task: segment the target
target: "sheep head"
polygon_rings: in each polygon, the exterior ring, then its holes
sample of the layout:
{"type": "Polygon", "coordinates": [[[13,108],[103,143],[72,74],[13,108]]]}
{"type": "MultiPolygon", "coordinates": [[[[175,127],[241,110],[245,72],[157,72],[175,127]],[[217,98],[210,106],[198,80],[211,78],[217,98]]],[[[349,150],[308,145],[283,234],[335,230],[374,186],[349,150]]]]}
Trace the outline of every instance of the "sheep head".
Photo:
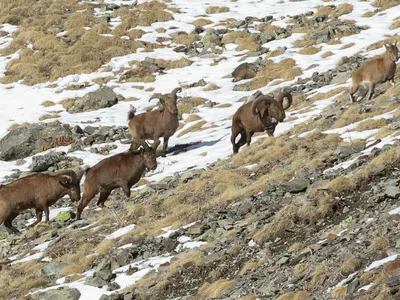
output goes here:
{"type": "Polygon", "coordinates": [[[75,182],[73,178],[71,176],[67,175],[60,175],[59,184],[67,190],[67,194],[68,194],[71,200],[75,202],[80,200],[80,184],[79,182],[75,182]]]}
{"type": "Polygon", "coordinates": [[[397,47],[397,41],[393,44],[385,44],[384,46],[386,50],[385,54],[388,55],[389,59],[393,62],[396,62],[399,58],[399,51],[397,47]]]}
{"type": "Polygon", "coordinates": [[[183,90],[179,87],[171,91],[171,93],[167,94],[154,93],[149,100],[149,102],[153,99],[159,99],[161,103],[170,113],[175,115],[178,114],[177,103],[177,93],[182,91],[183,90]]]}
{"type": "Polygon", "coordinates": [[[266,128],[268,128],[275,124],[275,125],[279,122],[283,121],[285,117],[285,113],[282,105],[275,100],[271,97],[267,95],[261,95],[255,99],[252,105],[252,111],[253,115],[257,115],[260,117],[260,121],[263,123],[266,128]]]}

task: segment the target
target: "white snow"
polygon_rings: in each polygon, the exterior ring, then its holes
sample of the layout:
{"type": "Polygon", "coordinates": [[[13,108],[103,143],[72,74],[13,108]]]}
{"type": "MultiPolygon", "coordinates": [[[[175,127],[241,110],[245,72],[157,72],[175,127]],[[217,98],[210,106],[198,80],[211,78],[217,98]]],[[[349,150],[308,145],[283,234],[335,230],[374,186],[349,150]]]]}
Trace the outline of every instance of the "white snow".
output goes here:
{"type": "Polygon", "coordinates": [[[51,242],[52,241],[47,241],[49,242],[45,242],[34,247],[33,250],[40,251],[40,252],[44,252],[48,247],[51,242]]]}
{"type": "Polygon", "coordinates": [[[15,261],[11,263],[11,265],[19,263],[27,262],[36,260],[40,259],[43,255],[42,251],[31,255],[28,255],[21,259],[15,261]]]}
{"type": "Polygon", "coordinates": [[[119,229],[111,234],[106,236],[105,239],[116,239],[132,231],[136,228],[136,225],[134,224],[132,224],[125,227],[119,229]]]}
{"type": "Polygon", "coordinates": [[[254,240],[250,240],[248,244],[249,247],[253,247],[256,246],[256,242],[254,240]]]}
{"type": "Polygon", "coordinates": [[[399,207],[395,209],[394,209],[390,211],[389,210],[389,215],[391,215],[400,214],[400,207],[399,207]]]}
{"type": "Polygon", "coordinates": [[[376,261],[372,262],[365,270],[365,272],[368,272],[385,264],[386,263],[394,260],[397,259],[398,255],[399,254],[395,254],[383,259],[376,261]]]}

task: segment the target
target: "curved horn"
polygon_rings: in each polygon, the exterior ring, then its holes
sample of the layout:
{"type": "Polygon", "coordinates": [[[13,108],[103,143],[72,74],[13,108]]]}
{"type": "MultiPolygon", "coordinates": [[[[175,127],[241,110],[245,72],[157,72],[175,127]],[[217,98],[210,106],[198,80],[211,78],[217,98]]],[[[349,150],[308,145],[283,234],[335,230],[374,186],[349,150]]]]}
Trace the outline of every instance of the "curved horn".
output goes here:
{"type": "Polygon", "coordinates": [[[132,142],[130,147],[128,151],[135,154],[139,154],[141,152],[139,148],[139,147],[143,145],[143,140],[134,139],[132,142]]]}
{"type": "Polygon", "coordinates": [[[163,96],[163,95],[159,93],[155,93],[150,97],[149,102],[153,99],[161,99],[159,98],[163,96]]]}
{"type": "Polygon", "coordinates": [[[150,151],[151,149],[151,148],[147,142],[143,141],[142,145],[145,151],[150,151]]]}
{"type": "Polygon", "coordinates": [[[267,95],[260,95],[254,100],[251,106],[251,108],[253,115],[257,115],[258,113],[258,105],[262,102],[266,101],[268,105],[272,99],[273,101],[272,97],[271,97],[267,95]]]}
{"type": "Polygon", "coordinates": [[[176,100],[177,100],[177,93],[182,91],[183,90],[179,87],[175,88],[175,89],[170,92],[172,93],[170,93],[173,99],[176,100]]]}
{"type": "Polygon", "coordinates": [[[293,99],[291,94],[287,92],[281,92],[278,96],[277,98],[277,102],[281,105],[284,110],[286,110],[292,105],[293,99]],[[283,99],[286,98],[288,100],[287,105],[284,106],[283,103],[283,99]]]}

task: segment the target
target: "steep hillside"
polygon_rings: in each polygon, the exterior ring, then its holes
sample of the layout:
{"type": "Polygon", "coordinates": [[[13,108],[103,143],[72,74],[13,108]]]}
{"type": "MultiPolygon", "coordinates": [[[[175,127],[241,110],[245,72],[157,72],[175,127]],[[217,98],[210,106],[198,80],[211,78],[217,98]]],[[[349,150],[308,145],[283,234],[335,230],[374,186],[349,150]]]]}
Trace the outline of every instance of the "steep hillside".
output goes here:
{"type": "Polygon", "coordinates": [[[13,223],[24,233],[15,236],[0,226],[0,299],[187,299],[268,299],[291,300],[314,299],[400,299],[399,187],[400,137],[400,84],[378,84],[373,99],[350,103],[348,92],[353,72],[365,61],[384,52],[384,45],[400,40],[399,1],[249,0],[207,2],[186,0],[136,1],[15,0],[0,5],[0,183],[4,184],[33,172],[83,168],[129,148],[127,114],[132,104],[139,113],[157,108],[160,103],[148,101],[154,93],[167,93],[177,87],[183,88],[178,98],[179,128],[170,140],[167,157],[158,157],[158,168],[146,174],[133,189],[129,199],[119,190],[114,191],[103,209],[95,207],[95,200],[83,211],[83,221],[74,221],[75,204],[66,196],[50,209],[50,222],[27,229],[35,221],[33,211],[23,212],[13,223]],[[276,96],[281,90],[289,91],[294,99],[284,121],[278,124],[273,138],[262,132],[255,135],[251,145],[242,147],[238,154],[232,155],[231,119],[236,110],[258,92],[276,96]]]}

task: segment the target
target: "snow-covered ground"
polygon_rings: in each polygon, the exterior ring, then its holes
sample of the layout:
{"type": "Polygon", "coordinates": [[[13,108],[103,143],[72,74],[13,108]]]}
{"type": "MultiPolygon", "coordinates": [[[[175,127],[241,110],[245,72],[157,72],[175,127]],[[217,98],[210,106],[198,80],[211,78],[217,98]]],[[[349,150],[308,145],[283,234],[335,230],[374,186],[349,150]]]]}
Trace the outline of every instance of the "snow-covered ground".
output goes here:
{"type": "MultiPolygon", "coordinates": [[[[253,93],[232,91],[236,84],[227,76],[240,64],[243,52],[235,51],[236,45],[226,45],[223,55],[226,59],[213,66],[214,58],[191,57],[193,64],[188,67],[168,70],[165,74],[157,75],[155,82],[145,83],[120,83],[117,78],[107,83],[117,93],[127,98],[132,97],[139,98],[133,103],[139,112],[143,112],[152,93],[156,92],[165,93],[180,85],[193,83],[203,79],[207,82],[217,84],[221,89],[205,92],[201,86],[184,90],[181,95],[202,97],[221,104],[232,104],[222,108],[198,107],[197,115],[208,123],[203,126],[209,129],[178,136],[186,129],[195,123],[186,123],[169,141],[169,146],[196,142],[200,143],[175,156],[159,157],[157,169],[146,176],[149,181],[157,181],[191,167],[205,167],[219,159],[228,157],[232,152],[230,141],[230,129],[231,123],[229,119],[242,104],[238,100],[253,93]],[[144,88],[134,88],[139,85],[144,88]],[[154,88],[152,92],[145,91],[154,88]]],[[[296,33],[283,40],[269,42],[263,46],[272,50],[285,45],[288,49],[284,54],[270,59],[277,61],[291,57],[303,71],[302,78],[310,77],[314,72],[323,72],[334,67],[343,56],[350,56],[359,52],[368,57],[383,53],[383,48],[367,52],[366,47],[385,38],[388,33],[399,34],[400,28],[392,30],[388,29],[399,13],[398,6],[387,10],[382,14],[377,14],[369,18],[361,17],[366,12],[375,10],[370,1],[348,0],[340,0],[329,2],[314,0],[293,2],[288,0],[244,0],[233,2],[228,0],[208,1],[171,0],[169,4],[179,8],[180,13],[173,13],[174,20],[139,28],[146,31],[141,40],[154,42],[157,38],[179,31],[193,32],[194,27],[191,23],[202,15],[206,15],[206,9],[210,4],[229,7],[229,12],[208,15],[207,18],[215,23],[204,27],[215,27],[217,22],[230,18],[243,19],[248,16],[262,17],[273,15],[276,20],[272,24],[284,27],[288,25],[288,14],[298,14],[316,10],[315,6],[346,3],[355,4],[352,12],[341,17],[342,20],[355,20],[357,25],[368,25],[370,28],[352,36],[341,38],[341,44],[334,45],[322,44],[317,46],[322,49],[316,55],[302,55],[293,46],[294,41],[302,38],[304,34],[296,33]],[[332,51],[334,55],[321,59],[321,53],[332,51]],[[341,49],[342,45],[354,43],[351,48],[341,49]],[[158,28],[170,28],[164,33],[157,32],[158,28]],[[317,64],[313,69],[307,67],[317,64]]],[[[89,74],[78,74],[66,76],[55,81],[31,86],[26,86],[20,83],[0,84],[0,139],[7,135],[9,127],[15,123],[36,123],[42,115],[56,111],[61,111],[59,120],[63,123],[85,127],[85,123],[98,119],[92,126],[127,126],[126,115],[129,109],[130,102],[121,102],[112,107],[96,111],[73,114],[68,113],[60,103],[61,100],[82,96],[100,87],[92,81],[96,79],[114,76],[114,72],[129,66],[131,60],[142,61],[147,57],[169,60],[184,58],[186,54],[176,53],[171,49],[177,45],[170,44],[171,47],[156,49],[152,52],[143,52],[141,48],[135,53],[112,59],[96,72],[89,74]],[[88,87],[80,90],[66,90],[68,86],[85,82],[93,83],[88,87]],[[48,100],[55,102],[55,106],[45,107],[40,104],[48,100]],[[113,72],[104,71],[110,66],[113,72]]],[[[308,109],[292,107],[287,114],[287,119],[296,118],[279,124],[275,132],[276,137],[298,125],[311,120],[334,102],[334,97],[315,101],[308,109]]],[[[133,284],[151,271],[163,264],[171,262],[172,256],[166,252],[165,256],[151,258],[130,264],[140,270],[131,275],[126,274],[127,266],[115,270],[116,280],[122,289],[133,284]]],[[[359,122],[340,128],[326,131],[327,135],[339,133],[345,141],[363,138],[373,142],[377,130],[368,130],[360,133],[353,130],[359,122]]],[[[71,283],[64,283],[61,279],[58,285],[51,288],[67,285],[79,289],[82,295],[80,300],[95,300],[110,292],[85,285],[85,278],[71,283]]],[[[32,159],[27,157],[25,165],[19,166],[14,162],[0,161],[0,183],[17,168],[24,171],[28,170],[32,159]]],[[[85,165],[93,165],[105,157],[86,150],[68,153],[68,155],[83,159],[85,165]]],[[[12,263],[19,263],[32,260],[41,260],[48,245],[48,241],[32,249],[37,253],[20,258],[12,263]]],[[[181,235],[176,252],[204,245],[202,241],[194,241],[187,237],[181,235]]],[[[10,34],[0,38],[0,48],[6,47],[12,40],[12,35],[18,28],[14,26],[4,24],[1,29],[10,34]]],[[[105,239],[116,239],[134,230],[136,225],[132,224],[113,232],[105,239]]],[[[18,52],[6,57],[0,57],[0,76],[4,76],[8,62],[19,56],[18,52]]],[[[296,78],[292,81],[284,82],[274,86],[266,86],[260,89],[265,95],[277,89],[295,84],[296,78]]],[[[306,97],[319,93],[325,93],[333,89],[351,86],[349,82],[341,85],[329,85],[313,91],[306,97]]],[[[394,143],[400,136],[394,135],[383,138],[377,147],[382,147],[386,144],[394,143]]],[[[365,271],[378,267],[388,261],[396,259],[396,255],[370,265],[365,271]]],[[[109,156],[126,150],[129,146],[117,142],[117,148],[111,151],[109,156]]],[[[391,119],[394,112],[389,112],[370,119],[391,119]]],[[[71,208],[62,208],[57,210],[51,210],[51,220],[60,212],[71,208]]],[[[349,167],[355,159],[336,166],[332,169],[349,167]]],[[[167,237],[176,230],[168,227],[160,237],[167,237]]],[[[128,4],[132,1],[103,0],[107,3],[128,4]]],[[[67,152],[70,147],[59,147],[46,152],[58,150],[67,152]]],[[[118,26],[120,18],[113,18],[112,27],[118,26]]],[[[373,149],[369,148],[359,154],[368,154],[373,149]]],[[[248,246],[252,247],[256,245],[254,241],[250,241],[248,246]]],[[[248,58],[245,62],[253,62],[256,58],[248,58]]],[[[134,244],[127,244],[120,248],[129,248],[134,244]]],[[[310,132],[299,134],[303,138],[310,132]]],[[[91,276],[93,272],[87,272],[84,276],[91,276]]],[[[266,138],[265,134],[254,139],[266,138]]],[[[184,122],[189,115],[183,115],[184,122]]]]}
{"type": "MultiPolygon", "coordinates": [[[[195,62],[189,67],[169,70],[163,75],[157,75],[155,82],[141,84],[145,89],[133,88],[139,83],[120,83],[115,80],[108,83],[115,91],[126,97],[135,97],[141,99],[134,103],[140,113],[148,104],[147,100],[153,92],[145,92],[149,88],[155,88],[155,92],[168,92],[179,84],[192,83],[204,78],[208,82],[216,84],[222,88],[212,91],[204,91],[202,87],[193,88],[184,90],[182,94],[202,97],[222,104],[229,103],[232,107],[216,108],[199,107],[198,115],[208,123],[202,127],[214,126],[212,128],[178,137],[179,133],[195,123],[188,123],[169,140],[171,145],[202,141],[179,155],[159,159],[159,169],[147,175],[149,180],[155,181],[194,166],[202,167],[231,154],[229,118],[242,103],[237,100],[252,93],[232,91],[234,84],[230,78],[225,78],[240,62],[239,52],[235,51],[235,45],[228,45],[223,54],[227,59],[214,66],[210,66],[213,58],[189,58],[195,62]]],[[[62,100],[83,95],[98,88],[96,84],[82,90],[64,90],[68,85],[94,81],[94,79],[114,75],[102,68],[92,74],[77,74],[58,79],[56,88],[49,88],[49,83],[27,86],[17,83],[0,85],[0,92],[2,96],[0,100],[0,138],[6,135],[10,126],[15,123],[38,122],[39,117],[54,110],[61,110],[60,122],[84,126],[83,123],[99,117],[100,121],[91,125],[127,125],[126,116],[130,103],[122,102],[110,108],[89,112],[70,114],[59,104],[52,107],[43,107],[41,103],[48,100],[58,103],[62,100]]],[[[284,54],[272,59],[277,61],[289,57],[294,59],[303,72],[302,77],[307,77],[316,71],[324,71],[333,67],[342,56],[350,56],[360,51],[367,56],[379,54],[383,49],[365,52],[367,46],[384,38],[383,31],[386,35],[394,18],[398,16],[398,8],[387,9],[383,15],[378,14],[368,19],[360,17],[364,12],[375,10],[369,2],[350,1],[335,1],[331,4],[351,3],[355,4],[352,12],[341,19],[355,20],[358,25],[368,25],[371,29],[363,30],[358,34],[342,38],[342,44],[336,45],[321,44],[321,52],[314,55],[302,55],[291,47],[294,41],[302,37],[302,34],[294,34],[290,37],[282,40],[270,42],[264,45],[271,50],[285,45],[289,49],[284,54]],[[331,51],[335,54],[324,59],[319,56],[326,51],[331,51]],[[356,43],[352,48],[340,49],[346,43],[356,43]],[[306,70],[311,64],[319,64],[314,68],[306,70]]],[[[318,0],[296,2],[275,0],[257,1],[252,0],[233,2],[226,0],[212,4],[229,7],[229,12],[208,15],[207,19],[216,22],[232,17],[239,19],[248,16],[262,17],[272,14],[277,20],[272,24],[287,27],[287,12],[303,13],[312,10],[318,5],[327,5],[331,3],[318,0]]],[[[141,39],[146,40],[153,40],[166,33],[157,33],[156,28],[176,28],[166,32],[183,31],[191,32],[195,27],[190,23],[204,13],[210,2],[202,1],[173,0],[170,4],[178,7],[182,13],[175,13],[172,21],[155,23],[151,26],[139,27],[147,32],[141,39]]],[[[170,48],[157,49],[149,53],[139,51],[122,57],[115,57],[103,67],[110,66],[114,71],[129,66],[129,61],[136,60],[141,61],[147,57],[167,59],[178,59],[186,56],[175,52],[170,48]]],[[[332,99],[318,101],[306,112],[297,112],[294,106],[289,113],[288,118],[296,113],[297,120],[284,122],[277,127],[276,135],[282,134],[296,125],[306,121],[317,115],[327,106],[332,103],[332,99]]],[[[27,164],[17,167],[14,162],[0,162],[0,182],[16,168],[27,170],[31,162],[27,158],[27,164]]],[[[93,165],[105,157],[86,151],[77,151],[67,155],[83,158],[86,165],[93,165]]],[[[11,34],[0,39],[0,45],[10,43],[11,35],[17,28],[13,26],[3,26],[2,30],[7,31],[11,34]]],[[[265,94],[277,88],[293,85],[294,81],[272,86],[267,86],[261,89],[265,94]]],[[[19,53],[0,59],[0,70],[3,74],[7,63],[19,53]]],[[[347,138],[364,138],[376,133],[374,130],[360,135],[351,136],[351,132],[347,132],[347,138]]],[[[127,149],[127,145],[117,144],[118,148],[108,154],[113,155],[127,149]]],[[[319,90],[325,92],[338,86],[327,86],[319,90]]],[[[111,3],[129,3],[129,1],[107,1],[111,3]]],[[[400,28],[390,31],[395,34],[400,32],[400,28]]],[[[255,59],[246,59],[249,63],[255,59]]],[[[211,24],[205,27],[216,26],[211,24]]]]}

